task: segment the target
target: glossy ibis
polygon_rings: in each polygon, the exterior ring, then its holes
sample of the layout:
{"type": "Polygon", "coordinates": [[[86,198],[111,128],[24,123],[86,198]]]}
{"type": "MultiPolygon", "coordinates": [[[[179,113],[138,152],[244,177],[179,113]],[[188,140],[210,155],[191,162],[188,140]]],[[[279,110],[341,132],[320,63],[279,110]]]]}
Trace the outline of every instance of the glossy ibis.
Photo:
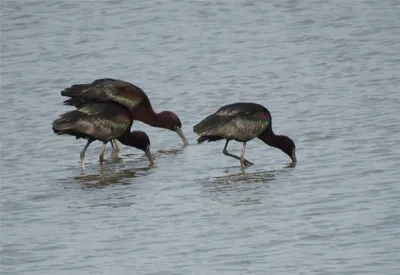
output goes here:
{"type": "MultiPolygon", "coordinates": [[[[140,88],[128,82],[116,79],[106,78],[98,79],[91,83],[83,84],[75,84],[61,91],[62,96],[70,97],[70,99],[64,101],[64,105],[72,105],[78,108],[84,104],[91,102],[116,102],[126,107],[131,111],[133,119],[134,119],[155,127],[164,128],[176,132],[182,140],[185,146],[188,144],[187,140],[181,129],[182,125],[178,116],[174,113],[170,111],[163,111],[157,114],[153,109],[150,100],[144,91],[140,88]]],[[[119,150],[116,142],[111,144],[115,150],[119,150]]]]}
{"type": "Polygon", "coordinates": [[[221,107],[218,111],[202,120],[201,122],[194,126],[194,132],[201,136],[198,139],[198,143],[208,142],[226,139],[225,146],[222,153],[233,158],[240,160],[242,168],[254,164],[244,158],[246,143],[254,138],[258,138],[268,145],[274,147],[278,148],[288,155],[294,163],[297,161],[295,151],[296,148],[294,142],[289,137],[282,135],[275,135],[272,129],[272,120],[270,112],[264,106],[254,103],[239,102],[221,107]],[[229,153],[227,147],[230,140],[235,140],[239,142],[243,142],[243,145],[240,157],[229,153]]]}
{"type": "Polygon", "coordinates": [[[114,103],[87,103],[75,110],[61,115],[58,119],[54,120],[52,126],[55,133],[59,135],[65,134],[75,136],[77,139],[82,138],[87,139],[87,143],[80,154],[82,171],[84,168],[84,156],[87,149],[92,142],[96,140],[102,141],[103,145],[100,156],[100,161],[103,161],[105,148],[106,144],[113,139],[119,140],[122,144],[136,148],[144,151],[148,158],[151,167],[154,163],[150,150],[150,141],[148,136],[145,132],[139,131],[130,131],[133,121],[130,111],[124,107],[114,103]]]}

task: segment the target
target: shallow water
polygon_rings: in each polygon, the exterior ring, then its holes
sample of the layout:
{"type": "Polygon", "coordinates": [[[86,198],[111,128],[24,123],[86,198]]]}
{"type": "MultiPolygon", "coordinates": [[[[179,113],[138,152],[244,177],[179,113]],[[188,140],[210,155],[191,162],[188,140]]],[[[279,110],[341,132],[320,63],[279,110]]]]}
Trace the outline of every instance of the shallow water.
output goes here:
{"type": "MultiPolygon", "coordinates": [[[[345,2],[324,1],[176,1],[144,1],[13,1],[1,1],[1,130],[1,274],[348,274],[397,274],[399,269],[400,235],[399,196],[400,129],[399,125],[400,43],[399,2],[394,0],[345,2]],[[145,154],[125,146],[117,158],[111,155],[111,146],[107,145],[107,161],[102,167],[98,161],[101,142],[92,143],[86,154],[87,178],[80,174],[79,155],[85,141],[53,135],[51,121],[70,108],[62,105],[61,90],[71,84],[89,82],[101,77],[114,77],[132,82],[145,90],[157,111],[170,110],[178,114],[190,143],[185,149],[176,134],[137,122],[133,128],[146,131],[150,137],[157,167],[148,170],[145,154]],[[245,157],[256,164],[242,172],[237,161],[222,155],[224,141],[198,145],[192,126],[222,105],[238,101],[253,101],[264,105],[272,112],[275,133],[288,135],[296,142],[298,162],[295,167],[289,167],[289,158],[276,149],[265,146],[261,141],[248,142],[245,157]]],[[[231,153],[240,153],[241,144],[233,142],[229,146],[231,153]]]]}

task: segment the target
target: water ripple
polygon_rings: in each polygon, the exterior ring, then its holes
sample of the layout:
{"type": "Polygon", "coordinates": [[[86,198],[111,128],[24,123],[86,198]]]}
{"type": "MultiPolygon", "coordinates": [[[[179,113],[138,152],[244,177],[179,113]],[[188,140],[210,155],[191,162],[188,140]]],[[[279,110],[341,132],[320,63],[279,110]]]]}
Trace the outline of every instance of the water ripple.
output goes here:
{"type": "MultiPolygon", "coordinates": [[[[399,269],[399,186],[399,90],[400,78],[398,1],[367,1],[334,3],[323,1],[247,1],[243,2],[211,1],[102,1],[96,2],[58,1],[6,1],[2,3],[1,140],[1,274],[128,274],[135,270],[136,274],[265,274],[266,270],[274,274],[397,274],[399,269]],[[116,158],[107,146],[105,165],[101,166],[98,160],[101,143],[93,143],[86,155],[87,177],[81,176],[79,156],[85,141],[52,135],[51,120],[71,108],[62,104],[60,90],[75,83],[88,82],[101,77],[126,79],[143,88],[149,96],[156,111],[171,110],[179,115],[190,144],[184,149],[175,133],[135,122],[134,129],[146,131],[150,137],[156,166],[149,170],[144,153],[126,146],[116,158]],[[292,137],[296,144],[299,163],[290,168],[288,156],[256,140],[248,143],[245,157],[256,164],[242,172],[237,161],[222,154],[223,141],[198,145],[192,126],[227,102],[254,101],[267,106],[272,113],[274,132],[292,137]]],[[[240,154],[241,145],[232,141],[230,152],[240,154]]]]}

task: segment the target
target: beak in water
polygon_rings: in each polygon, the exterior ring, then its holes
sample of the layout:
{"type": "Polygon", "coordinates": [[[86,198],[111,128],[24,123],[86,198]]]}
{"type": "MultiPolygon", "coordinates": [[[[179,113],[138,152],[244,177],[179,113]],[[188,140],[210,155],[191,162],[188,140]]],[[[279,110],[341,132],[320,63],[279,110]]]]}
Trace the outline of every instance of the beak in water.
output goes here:
{"type": "Polygon", "coordinates": [[[149,167],[153,167],[154,166],[154,162],[150,151],[150,147],[148,145],[145,152],[147,157],[148,157],[149,163],[149,167]]]}
{"type": "Polygon", "coordinates": [[[175,129],[177,133],[182,140],[184,144],[184,146],[188,145],[188,142],[186,138],[181,129],[182,128],[176,127],[175,129]]]}
{"type": "Polygon", "coordinates": [[[297,162],[297,160],[296,155],[294,150],[291,155],[292,162],[295,162],[293,163],[297,162]]]}

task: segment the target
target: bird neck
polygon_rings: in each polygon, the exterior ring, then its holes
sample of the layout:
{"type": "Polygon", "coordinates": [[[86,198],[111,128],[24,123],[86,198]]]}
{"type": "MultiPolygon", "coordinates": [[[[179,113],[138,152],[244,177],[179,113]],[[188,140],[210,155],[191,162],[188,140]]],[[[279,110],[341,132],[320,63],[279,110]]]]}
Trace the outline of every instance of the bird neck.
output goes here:
{"type": "Polygon", "coordinates": [[[152,122],[150,124],[151,126],[156,127],[164,128],[167,123],[164,116],[160,113],[155,113],[153,110],[152,118],[152,122]]]}
{"type": "Polygon", "coordinates": [[[117,138],[121,143],[127,146],[134,147],[138,149],[142,150],[142,147],[140,143],[136,137],[135,139],[135,137],[128,129],[126,132],[117,138]]]}
{"type": "Polygon", "coordinates": [[[275,135],[271,128],[270,130],[266,132],[258,138],[268,145],[273,147],[278,148],[282,150],[284,146],[284,140],[281,135],[275,135]]]}
{"type": "Polygon", "coordinates": [[[151,109],[146,117],[145,121],[142,121],[145,123],[151,126],[161,128],[168,128],[167,126],[169,123],[168,118],[161,113],[157,113],[152,109],[151,109]]]}
{"type": "Polygon", "coordinates": [[[166,124],[165,117],[160,113],[156,113],[152,107],[150,103],[149,102],[146,106],[136,110],[134,114],[134,120],[137,120],[154,127],[164,128],[167,123],[166,124]]]}
{"type": "Polygon", "coordinates": [[[132,136],[128,129],[126,132],[117,138],[121,143],[127,146],[131,146],[132,140],[132,136]]]}

